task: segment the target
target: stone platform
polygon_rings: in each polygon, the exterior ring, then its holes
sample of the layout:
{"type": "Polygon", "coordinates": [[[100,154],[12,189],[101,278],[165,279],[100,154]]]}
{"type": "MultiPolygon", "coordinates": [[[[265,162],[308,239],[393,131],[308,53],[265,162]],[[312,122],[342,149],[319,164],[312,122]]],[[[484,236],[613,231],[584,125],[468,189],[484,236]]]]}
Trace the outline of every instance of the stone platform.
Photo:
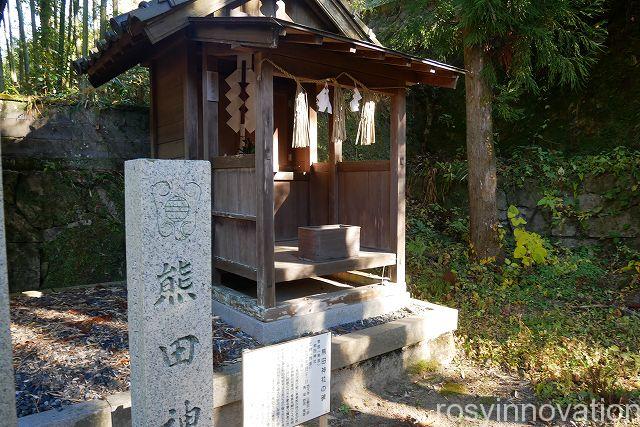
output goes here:
{"type": "Polygon", "coordinates": [[[400,292],[395,295],[388,295],[366,301],[335,306],[323,311],[300,315],[292,316],[266,322],[249,315],[237,309],[221,303],[214,299],[212,306],[214,315],[218,316],[225,322],[233,326],[238,327],[262,344],[270,344],[295,338],[306,334],[318,332],[337,326],[387,314],[401,309],[407,306],[411,300],[407,292],[400,292]]]}

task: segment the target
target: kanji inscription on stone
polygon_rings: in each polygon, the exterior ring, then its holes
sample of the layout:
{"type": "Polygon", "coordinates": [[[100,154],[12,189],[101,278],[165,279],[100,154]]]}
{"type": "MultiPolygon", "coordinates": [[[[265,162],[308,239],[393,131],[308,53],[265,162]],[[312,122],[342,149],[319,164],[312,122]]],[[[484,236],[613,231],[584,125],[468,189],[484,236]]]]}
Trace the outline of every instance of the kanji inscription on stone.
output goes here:
{"type": "Polygon", "coordinates": [[[213,409],[213,376],[211,310],[211,222],[210,163],[205,161],[139,159],[125,162],[125,195],[129,339],[131,369],[132,426],[211,426],[213,409]]]}

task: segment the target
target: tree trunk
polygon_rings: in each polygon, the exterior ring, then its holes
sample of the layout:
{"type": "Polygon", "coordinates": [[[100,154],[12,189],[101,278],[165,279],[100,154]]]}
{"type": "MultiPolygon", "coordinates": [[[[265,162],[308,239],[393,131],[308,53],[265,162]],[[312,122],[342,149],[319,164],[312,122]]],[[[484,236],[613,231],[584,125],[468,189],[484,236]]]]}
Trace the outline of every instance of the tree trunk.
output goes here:
{"type": "MultiPolygon", "coordinates": [[[[70,59],[74,59],[78,56],[77,45],[76,41],[77,39],[77,28],[78,24],[77,17],[79,10],[79,0],[72,0],[70,3],[70,16],[71,16],[68,33],[67,50],[66,59],[67,63],[70,59]]],[[[71,69],[68,65],[66,68],[67,69],[68,81],[72,83],[74,74],[71,69]]]]}
{"type": "Polygon", "coordinates": [[[88,53],[88,46],[89,24],[89,0],[83,0],[83,15],[82,22],[83,20],[82,29],[82,55],[87,57],[88,53]]]}
{"type": "Polygon", "coordinates": [[[10,79],[14,84],[16,81],[15,68],[13,54],[13,37],[11,21],[10,14],[10,6],[7,2],[7,7],[5,11],[4,19],[5,33],[5,37],[7,53],[6,55],[9,68],[10,79]]]}
{"type": "Polygon", "coordinates": [[[20,73],[21,75],[21,84],[27,86],[29,82],[30,67],[29,60],[29,55],[25,31],[23,10],[22,9],[21,0],[16,0],[16,7],[18,16],[19,26],[20,47],[21,69],[20,73]]]}
{"type": "Polygon", "coordinates": [[[4,66],[2,58],[2,52],[1,43],[0,46],[0,92],[4,92],[5,90],[4,71],[4,66]]]}
{"type": "Polygon", "coordinates": [[[492,107],[492,91],[482,75],[487,60],[481,47],[475,46],[465,46],[464,51],[464,65],[468,73],[465,77],[466,103],[466,123],[469,201],[470,207],[470,240],[472,256],[479,259],[495,257],[499,255],[500,249],[499,244],[496,191],[497,183],[496,165],[493,138],[492,107]]]}
{"type": "MultiPolygon", "coordinates": [[[[31,51],[36,57],[39,55],[38,48],[38,35],[37,31],[36,10],[36,0],[29,0],[29,9],[31,21],[31,40],[32,46],[31,51]]],[[[34,64],[35,69],[38,70],[39,66],[38,62],[37,60],[34,64]]],[[[36,71],[35,74],[38,74],[38,71],[36,71]]]]}
{"type": "Polygon", "coordinates": [[[46,51],[46,46],[48,46],[51,30],[51,18],[52,14],[51,1],[49,0],[38,0],[39,7],[40,23],[40,45],[42,48],[42,52],[46,51]]]}
{"type": "Polygon", "coordinates": [[[100,32],[100,25],[99,2],[102,0],[92,0],[92,32],[94,40],[100,38],[99,30],[100,32]]]}
{"type": "Polygon", "coordinates": [[[35,0],[29,0],[29,5],[31,21],[32,41],[34,44],[35,42],[37,30],[36,13],[36,5],[35,0]]]}
{"type": "Polygon", "coordinates": [[[63,86],[63,80],[65,57],[65,48],[66,22],[65,18],[66,8],[66,0],[61,0],[60,11],[58,42],[58,86],[61,90],[63,86]]]}
{"type": "Polygon", "coordinates": [[[55,31],[59,26],[58,18],[59,14],[58,5],[58,1],[56,0],[52,0],[53,6],[53,12],[52,10],[53,18],[53,29],[54,33],[55,31]]]}
{"type": "Polygon", "coordinates": [[[108,21],[106,13],[107,5],[107,0],[100,0],[100,31],[98,37],[98,39],[103,38],[106,31],[106,28],[108,21]]]}

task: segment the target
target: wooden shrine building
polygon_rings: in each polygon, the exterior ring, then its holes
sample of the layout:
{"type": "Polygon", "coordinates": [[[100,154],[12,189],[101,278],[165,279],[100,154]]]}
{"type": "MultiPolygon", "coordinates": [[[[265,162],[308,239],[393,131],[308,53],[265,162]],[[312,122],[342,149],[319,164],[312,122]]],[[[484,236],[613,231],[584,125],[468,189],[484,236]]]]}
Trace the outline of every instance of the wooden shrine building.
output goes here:
{"type": "MultiPolygon", "coordinates": [[[[93,86],[100,86],[139,63],[150,70],[151,102],[151,157],[165,159],[209,159],[212,165],[213,263],[216,269],[213,280],[214,312],[266,343],[399,309],[408,301],[405,285],[405,88],[416,83],[454,89],[462,70],[441,63],[414,57],[382,47],[373,34],[341,0],[157,0],[141,3],[139,8],[111,19],[111,27],[88,56],[72,63],[78,74],[86,74],[93,86]],[[328,129],[318,129],[317,95],[327,82],[332,94],[337,86],[350,98],[355,88],[391,99],[389,161],[343,161],[341,140],[331,137],[337,114],[328,115],[328,129]],[[357,256],[314,262],[298,257],[298,227],[341,224],[360,226],[360,251],[357,256]],[[305,89],[308,100],[309,144],[302,148],[292,148],[299,85],[305,89]],[[329,134],[328,161],[318,162],[318,134],[329,134]]],[[[353,143],[354,135],[348,135],[345,143],[353,143]]]]}

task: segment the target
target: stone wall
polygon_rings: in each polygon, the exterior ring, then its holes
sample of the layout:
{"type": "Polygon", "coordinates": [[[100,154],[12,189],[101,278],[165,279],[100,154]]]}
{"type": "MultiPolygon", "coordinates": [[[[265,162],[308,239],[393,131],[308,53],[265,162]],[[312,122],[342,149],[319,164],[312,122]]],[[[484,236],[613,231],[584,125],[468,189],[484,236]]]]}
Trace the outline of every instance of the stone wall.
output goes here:
{"type": "Polygon", "coordinates": [[[628,187],[628,180],[610,175],[599,175],[585,178],[581,185],[576,188],[575,192],[564,192],[559,196],[562,200],[555,219],[551,209],[537,204],[544,196],[536,181],[529,181],[520,188],[508,188],[498,190],[498,204],[501,222],[508,227],[507,210],[510,205],[516,206],[527,220],[526,229],[556,240],[569,247],[598,244],[604,244],[619,241],[634,247],[640,247],[640,197],[628,187]]]}
{"type": "Polygon", "coordinates": [[[148,113],[146,109],[90,108],[75,105],[47,106],[32,106],[27,102],[0,100],[0,130],[2,134],[2,151],[9,279],[11,291],[65,286],[122,280],[125,276],[124,197],[123,161],[128,159],[148,156],[149,146],[148,113]]]}

